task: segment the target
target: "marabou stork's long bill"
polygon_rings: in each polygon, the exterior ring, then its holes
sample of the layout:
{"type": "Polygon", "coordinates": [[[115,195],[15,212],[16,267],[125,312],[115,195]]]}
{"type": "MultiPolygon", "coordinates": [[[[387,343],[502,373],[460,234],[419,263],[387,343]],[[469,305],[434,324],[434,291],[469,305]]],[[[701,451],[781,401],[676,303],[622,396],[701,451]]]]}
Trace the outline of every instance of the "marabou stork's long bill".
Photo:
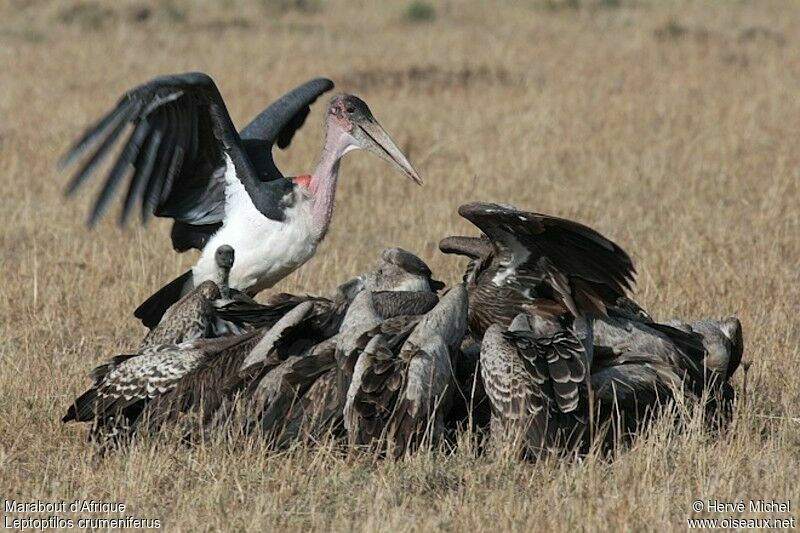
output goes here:
{"type": "Polygon", "coordinates": [[[215,275],[215,250],[224,243],[236,249],[236,261],[230,273],[230,287],[253,295],[279,281],[311,258],[330,226],[341,157],[353,149],[364,148],[392,163],[416,183],[423,183],[418,173],[374,117],[364,100],[349,94],[334,95],[327,108],[325,143],[318,163],[311,175],[287,180],[276,167],[271,152],[273,144],[285,149],[310,112],[310,105],[334,84],[328,79],[316,79],[303,84],[273,103],[238,134],[213,79],[201,72],[158,77],[126,93],[114,109],[90,128],[60,161],[63,168],[92,152],[68,184],[68,195],[88,180],[126,131],[130,131],[87,220],[91,227],[104,213],[122,182],[129,182],[119,223],[124,225],[136,205],[140,204],[143,223],[152,215],[174,219],[171,235],[174,249],[180,252],[195,248],[203,251],[194,267],[155,293],[134,312],[148,328],[156,325],[168,307],[195,286],[215,275]]]}

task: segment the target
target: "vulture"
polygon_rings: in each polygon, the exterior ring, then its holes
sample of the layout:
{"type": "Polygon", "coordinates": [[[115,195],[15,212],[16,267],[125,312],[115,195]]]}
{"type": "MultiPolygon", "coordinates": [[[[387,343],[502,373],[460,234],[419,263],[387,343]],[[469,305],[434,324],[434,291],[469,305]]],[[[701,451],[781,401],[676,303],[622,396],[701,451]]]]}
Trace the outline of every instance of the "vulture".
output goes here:
{"type": "Polygon", "coordinates": [[[465,277],[470,299],[469,332],[478,341],[493,323],[508,327],[513,319],[521,313],[552,318],[564,318],[582,341],[590,365],[592,350],[592,319],[607,314],[607,308],[626,295],[633,282],[635,270],[631,259],[623,249],[596,231],[577,222],[542,214],[522,211],[507,205],[484,203],[473,203],[460,206],[457,212],[484,232],[480,237],[448,237],[439,242],[442,252],[466,256],[470,260],[465,277]]]}
{"type": "Polygon", "coordinates": [[[456,393],[453,362],[465,335],[468,303],[467,292],[462,283],[449,290],[434,308],[420,316],[408,315],[396,317],[396,321],[387,320],[367,334],[360,342],[363,346],[356,360],[344,407],[344,420],[350,446],[384,447],[396,458],[402,457],[425,440],[433,443],[442,436],[445,426],[445,418],[452,405],[452,396],[456,393]]]}

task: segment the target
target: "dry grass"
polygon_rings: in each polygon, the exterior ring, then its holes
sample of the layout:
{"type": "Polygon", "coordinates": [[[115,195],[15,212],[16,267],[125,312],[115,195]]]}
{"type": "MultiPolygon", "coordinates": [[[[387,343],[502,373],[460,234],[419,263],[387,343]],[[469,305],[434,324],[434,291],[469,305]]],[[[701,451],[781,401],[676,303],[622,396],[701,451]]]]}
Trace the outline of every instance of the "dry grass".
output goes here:
{"type": "MultiPolygon", "coordinates": [[[[403,17],[408,2],[283,1],[7,0],[0,4],[0,182],[0,262],[4,282],[0,286],[0,493],[6,498],[53,500],[87,498],[126,502],[132,516],[159,518],[172,530],[258,530],[298,526],[339,530],[402,530],[683,529],[695,499],[799,499],[796,465],[800,459],[799,285],[800,186],[800,5],[791,1],[682,2],[606,1],[435,2],[436,18],[417,25],[403,17]],[[121,232],[109,221],[92,233],[81,226],[91,194],[69,203],[60,196],[66,178],[53,170],[58,155],[86,124],[112,105],[125,89],[158,73],[200,69],[215,77],[239,125],[286,89],[312,76],[327,75],[365,98],[428,180],[424,188],[415,188],[373,157],[355,153],[345,163],[333,229],[314,260],[278,288],[291,291],[323,291],[371,264],[382,246],[399,245],[421,253],[443,279],[455,282],[463,265],[435,251],[440,237],[471,229],[454,213],[458,204],[475,199],[509,201],[529,209],[576,218],[600,229],[633,252],[640,272],[636,297],[659,317],[718,317],[736,313],[746,328],[746,357],[753,361],[750,399],[730,433],[711,442],[695,431],[679,436],[661,427],[611,464],[600,459],[532,465],[476,454],[466,444],[453,453],[437,451],[397,464],[347,459],[328,446],[271,455],[255,444],[210,443],[193,449],[147,444],[98,465],[93,462],[81,428],[58,422],[67,402],[88,383],[85,372],[100,360],[135,345],[142,332],[129,313],[137,303],[194,259],[170,253],[165,222],[121,232]]],[[[289,173],[305,173],[312,167],[321,138],[320,107],[280,162],[289,173]]]]}

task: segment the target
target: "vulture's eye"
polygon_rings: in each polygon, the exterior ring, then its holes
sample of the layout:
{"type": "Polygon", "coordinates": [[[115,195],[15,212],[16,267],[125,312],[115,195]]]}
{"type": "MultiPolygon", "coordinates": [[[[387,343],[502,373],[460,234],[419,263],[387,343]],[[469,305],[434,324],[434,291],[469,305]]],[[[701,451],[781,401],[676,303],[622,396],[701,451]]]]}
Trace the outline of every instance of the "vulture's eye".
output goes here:
{"type": "Polygon", "coordinates": [[[345,107],[347,113],[351,114],[355,112],[355,108],[353,105],[349,104],[345,107]]]}

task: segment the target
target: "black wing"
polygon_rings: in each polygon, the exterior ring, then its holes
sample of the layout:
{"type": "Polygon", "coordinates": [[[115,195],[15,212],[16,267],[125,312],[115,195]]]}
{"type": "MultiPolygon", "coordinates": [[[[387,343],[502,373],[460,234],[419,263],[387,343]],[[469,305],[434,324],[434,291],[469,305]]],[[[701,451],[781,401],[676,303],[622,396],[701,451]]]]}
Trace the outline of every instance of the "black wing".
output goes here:
{"type": "Polygon", "coordinates": [[[241,132],[240,136],[247,152],[262,181],[269,181],[283,177],[273,161],[271,149],[275,144],[282,149],[288,147],[295,133],[304,123],[310,112],[310,107],[320,95],[334,88],[332,80],[324,78],[318,78],[300,85],[273,103],[252,120],[241,132]]]}
{"type": "MultiPolygon", "coordinates": [[[[272,178],[280,176],[268,150],[253,151],[253,142],[270,147],[277,139],[279,145],[287,145],[294,131],[301,126],[310,105],[317,97],[313,90],[321,91],[318,79],[290,92],[264,111],[243,132],[247,132],[247,142],[243,143],[233,124],[217,87],[208,75],[201,73],[187,73],[156,78],[126,93],[113,110],[85,133],[61,160],[61,167],[69,166],[88,152],[92,153],[75,174],[67,188],[70,195],[89,179],[129,129],[130,133],[122,143],[122,149],[107,176],[105,184],[92,209],[88,222],[91,226],[104,214],[122,181],[129,183],[119,223],[126,223],[137,202],[141,207],[142,220],[146,222],[150,215],[173,218],[175,222],[172,233],[173,244],[179,252],[191,248],[202,248],[221,223],[225,214],[225,153],[231,157],[238,177],[251,194],[265,172],[263,162],[250,160],[251,151],[265,154],[272,178]]],[[[269,207],[276,206],[284,191],[267,188],[259,195],[257,208],[272,218],[280,217],[280,211],[269,207]]]]}
{"type": "Polygon", "coordinates": [[[90,150],[91,155],[75,174],[67,188],[67,194],[71,194],[89,179],[112,150],[127,129],[131,132],[122,143],[122,149],[111,169],[87,221],[92,225],[104,214],[117,190],[124,181],[129,182],[120,223],[127,221],[136,204],[140,203],[143,222],[151,215],[173,218],[177,221],[194,225],[217,224],[224,218],[224,152],[242,154],[240,141],[218,89],[210,77],[202,72],[158,77],[126,93],[113,110],[85,133],[62,159],[61,166],[68,166],[90,150]]]}

